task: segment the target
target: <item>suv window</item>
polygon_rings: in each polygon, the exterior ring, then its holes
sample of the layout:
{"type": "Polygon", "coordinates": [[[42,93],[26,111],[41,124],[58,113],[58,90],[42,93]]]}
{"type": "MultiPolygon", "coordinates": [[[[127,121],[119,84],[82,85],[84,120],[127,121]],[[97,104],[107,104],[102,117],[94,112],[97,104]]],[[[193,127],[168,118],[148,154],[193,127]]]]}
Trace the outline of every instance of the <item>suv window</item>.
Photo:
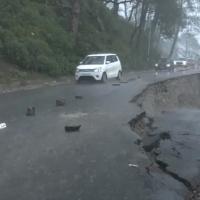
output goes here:
{"type": "Polygon", "coordinates": [[[118,60],[116,56],[114,54],[112,57],[113,62],[117,62],[118,60]]]}
{"type": "Polygon", "coordinates": [[[108,61],[112,63],[113,61],[112,56],[107,56],[106,61],[108,61]]]}
{"type": "Polygon", "coordinates": [[[111,63],[116,62],[118,61],[117,57],[114,55],[110,55],[109,57],[108,55],[106,61],[110,61],[111,63]]]}
{"type": "Polygon", "coordinates": [[[105,57],[103,56],[88,56],[83,60],[82,64],[85,65],[89,65],[96,64],[101,65],[99,64],[104,64],[104,61],[105,57]]]}

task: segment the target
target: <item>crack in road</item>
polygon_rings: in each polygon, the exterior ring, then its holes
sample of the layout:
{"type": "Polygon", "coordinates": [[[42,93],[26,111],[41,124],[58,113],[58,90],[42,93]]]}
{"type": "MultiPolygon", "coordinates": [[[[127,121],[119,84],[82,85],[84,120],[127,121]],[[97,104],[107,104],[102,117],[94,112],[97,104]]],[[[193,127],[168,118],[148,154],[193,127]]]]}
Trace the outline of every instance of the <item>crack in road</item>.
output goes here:
{"type": "Polygon", "coordinates": [[[169,175],[170,176],[184,185],[185,185],[185,186],[188,190],[192,192],[193,191],[193,187],[191,183],[186,179],[180,176],[176,173],[166,168],[170,167],[168,165],[168,164],[160,160],[156,159],[155,160],[155,161],[159,167],[164,173],[169,175]]]}
{"type": "Polygon", "coordinates": [[[160,145],[161,141],[166,140],[171,140],[171,136],[169,132],[167,131],[161,132],[156,134],[152,136],[149,136],[149,131],[153,131],[152,132],[156,129],[153,127],[154,119],[147,116],[145,112],[142,112],[130,121],[129,124],[132,130],[138,134],[138,135],[143,137],[140,143],[137,143],[139,146],[142,142],[142,146],[145,151],[154,163],[156,163],[159,168],[164,173],[168,175],[177,181],[183,184],[190,192],[193,191],[193,187],[189,180],[188,180],[176,173],[168,169],[169,165],[169,164],[161,160],[157,159],[157,158],[160,154],[161,153],[157,151],[160,147],[160,145]],[[153,137],[149,143],[145,144],[144,137],[148,136],[148,138],[153,137]]]}

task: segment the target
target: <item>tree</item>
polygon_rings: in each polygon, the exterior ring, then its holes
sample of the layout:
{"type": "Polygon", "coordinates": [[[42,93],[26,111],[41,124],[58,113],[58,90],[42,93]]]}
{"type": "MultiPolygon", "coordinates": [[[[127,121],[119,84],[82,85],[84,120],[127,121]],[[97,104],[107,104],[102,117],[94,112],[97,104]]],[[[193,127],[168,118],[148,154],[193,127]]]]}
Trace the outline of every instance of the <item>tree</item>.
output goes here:
{"type": "Polygon", "coordinates": [[[81,7],[81,3],[80,5],[81,0],[74,0],[72,4],[71,19],[71,29],[70,29],[72,33],[76,34],[78,33],[79,23],[79,19],[81,7]]]}

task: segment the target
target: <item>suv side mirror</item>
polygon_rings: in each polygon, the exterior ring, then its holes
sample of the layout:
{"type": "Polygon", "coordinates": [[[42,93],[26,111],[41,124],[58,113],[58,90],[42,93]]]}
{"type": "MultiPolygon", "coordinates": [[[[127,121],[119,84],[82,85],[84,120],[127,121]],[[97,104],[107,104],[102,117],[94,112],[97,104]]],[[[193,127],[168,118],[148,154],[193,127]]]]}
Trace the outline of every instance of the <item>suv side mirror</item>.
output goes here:
{"type": "Polygon", "coordinates": [[[82,65],[83,63],[83,61],[79,61],[81,62],[78,64],[82,65]]]}
{"type": "Polygon", "coordinates": [[[111,62],[110,61],[106,61],[106,64],[110,64],[111,62]]]}

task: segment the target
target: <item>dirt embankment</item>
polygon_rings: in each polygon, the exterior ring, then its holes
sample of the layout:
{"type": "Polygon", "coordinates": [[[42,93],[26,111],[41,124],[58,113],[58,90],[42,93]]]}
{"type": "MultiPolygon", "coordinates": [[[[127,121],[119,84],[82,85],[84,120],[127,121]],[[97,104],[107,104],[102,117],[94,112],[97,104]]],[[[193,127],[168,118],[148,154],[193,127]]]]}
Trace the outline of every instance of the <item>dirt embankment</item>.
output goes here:
{"type": "Polygon", "coordinates": [[[0,93],[5,93],[14,91],[19,90],[25,90],[38,88],[44,86],[52,86],[64,83],[71,83],[75,80],[74,79],[71,75],[71,77],[60,77],[56,78],[50,77],[46,75],[34,72],[27,71],[21,70],[18,66],[11,64],[8,63],[0,59],[0,93]]]}
{"type": "Polygon", "coordinates": [[[152,115],[156,115],[156,113],[168,111],[171,111],[178,108],[200,108],[200,74],[195,74],[197,75],[191,75],[165,81],[154,84],[151,85],[144,90],[143,93],[137,96],[133,99],[133,102],[135,102],[144,110],[148,113],[152,115]]]}

